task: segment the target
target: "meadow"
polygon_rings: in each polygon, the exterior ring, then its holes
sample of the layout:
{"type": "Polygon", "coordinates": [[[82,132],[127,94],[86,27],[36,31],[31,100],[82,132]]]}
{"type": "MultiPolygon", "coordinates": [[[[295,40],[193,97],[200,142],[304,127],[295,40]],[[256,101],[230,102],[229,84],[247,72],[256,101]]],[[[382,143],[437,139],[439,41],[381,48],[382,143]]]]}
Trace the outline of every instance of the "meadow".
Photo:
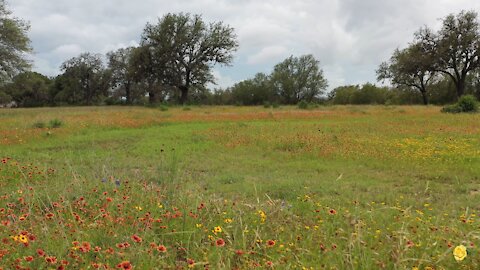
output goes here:
{"type": "Polygon", "coordinates": [[[302,111],[295,107],[267,108],[257,107],[178,107],[169,109],[134,107],[87,107],[20,109],[0,109],[0,269],[305,269],[480,269],[480,114],[441,114],[438,106],[331,106],[302,111]]]}

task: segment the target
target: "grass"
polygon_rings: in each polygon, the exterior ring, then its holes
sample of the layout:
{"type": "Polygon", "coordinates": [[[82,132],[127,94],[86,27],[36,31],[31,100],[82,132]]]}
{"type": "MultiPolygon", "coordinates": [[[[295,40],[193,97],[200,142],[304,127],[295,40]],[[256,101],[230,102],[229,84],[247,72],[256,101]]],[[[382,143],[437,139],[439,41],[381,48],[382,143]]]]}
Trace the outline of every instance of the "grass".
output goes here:
{"type": "Polygon", "coordinates": [[[415,269],[478,269],[480,265],[480,221],[478,217],[480,196],[480,115],[442,115],[438,107],[339,106],[318,108],[306,111],[293,107],[283,107],[273,110],[261,107],[205,107],[171,108],[167,111],[135,107],[28,109],[0,110],[0,222],[0,238],[4,239],[0,251],[0,268],[56,269],[64,265],[68,269],[120,268],[151,269],[249,269],[253,268],[298,269],[415,269]],[[469,253],[464,260],[456,262],[452,252],[459,245],[465,245],[469,253]],[[35,128],[35,123],[49,122],[52,118],[62,124],[54,129],[35,128]]]}

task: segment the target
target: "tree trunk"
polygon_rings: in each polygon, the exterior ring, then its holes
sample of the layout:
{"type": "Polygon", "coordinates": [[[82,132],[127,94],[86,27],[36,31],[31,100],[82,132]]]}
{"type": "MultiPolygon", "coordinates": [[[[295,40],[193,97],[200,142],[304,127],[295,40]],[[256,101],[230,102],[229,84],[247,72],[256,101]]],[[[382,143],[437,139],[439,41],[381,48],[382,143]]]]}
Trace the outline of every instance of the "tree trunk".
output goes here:
{"type": "Polygon", "coordinates": [[[465,82],[466,78],[460,78],[456,84],[457,96],[459,98],[464,95],[465,87],[465,82]]]}
{"type": "Polygon", "coordinates": [[[149,102],[150,104],[154,104],[155,102],[155,94],[151,91],[148,93],[149,97],[149,102]]]}
{"type": "Polygon", "coordinates": [[[132,104],[131,95],[131,88],[130,83],[128,83],[125,85],[126,97],[126,102],[129,106],[130,105],[132,104]]]}
{"type": "Polygon", "coordinates": [[[427,94],[425,90],[423,90],[421,91],[423,102],[424,105],[428,105],[429,101],[428,103],[428,98],[427,94]]]}
{"type": "Polygon", "coordinates": [[[180,100],[179,100],[181,105],[184,105],[188,100],[188,90],[189,90],[187,86],[183,86],[179,87],[179,88],[181,92],[180,100]]]}

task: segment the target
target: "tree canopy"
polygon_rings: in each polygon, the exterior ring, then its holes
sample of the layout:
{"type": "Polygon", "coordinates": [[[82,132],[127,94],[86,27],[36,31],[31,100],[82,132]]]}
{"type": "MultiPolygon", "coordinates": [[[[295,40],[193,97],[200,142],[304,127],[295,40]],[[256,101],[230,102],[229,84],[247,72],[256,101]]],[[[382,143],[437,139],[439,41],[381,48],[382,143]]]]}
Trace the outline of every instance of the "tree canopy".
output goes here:
{"type": "Polygon", "coordinates": [[[233,58],[232,53],[237,49],[238,45],[233,28],[226,26],[221,22],[217,22],[206,24],[203,20],[200,15],[181,14],[168,14],[159,20],[157,24],[152,24],[148,23],[145,28],[142,37],[141,46],[146,48],[147,52],[151,53],[151,67],[147,69],[154,74],[157,80],[160,80],[164,84],[172,86],[180,90],[180,97],[179,101],[183,104],[187,101],[189,89],[193,86],[203,86],[208,82],[213,82],[213,76],[211,72],[212,66],[216,64],[222,64],[226,65],[230,64],[233,58]]]}
{"type": "Polygon", "coordinates": [[[286,104],[296,104],[302,100],[310,102],[324,92],[328,85],[327,80],[324,78],[323,73],[319,66],[320,62],[315,59],[313,55],[305,55],[298,57],[291,56],[275,66],[271,78],[273,86],[276,92],[286,104]]]}
{"type": "Polygon", "coordinates": [[[29,61],[26,60],[26,54],[32,51],[30,44],[30,40],[27,35],[27,31],[29,30],[29,24],[15,17],[11,16],[11,11],[8,10],[6,5],[5,0],[0,0],[0,83],[4,83],[14,77],[14,76],[27,69],[30,65],[29,61]]]}

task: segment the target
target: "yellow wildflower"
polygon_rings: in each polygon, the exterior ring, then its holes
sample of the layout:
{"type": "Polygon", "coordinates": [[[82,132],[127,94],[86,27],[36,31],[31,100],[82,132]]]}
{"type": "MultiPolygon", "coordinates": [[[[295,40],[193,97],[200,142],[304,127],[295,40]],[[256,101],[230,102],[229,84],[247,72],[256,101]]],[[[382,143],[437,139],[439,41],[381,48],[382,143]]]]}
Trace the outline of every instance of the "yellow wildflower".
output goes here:
{"type": "Polygon", "coordinates": [[[456,247],[455,248],[453,252],[454,257],[456,261],[460,261],[464,260],[467,256],[467,250],[465,246],[464,245],[460,245],[456,247]]]}

